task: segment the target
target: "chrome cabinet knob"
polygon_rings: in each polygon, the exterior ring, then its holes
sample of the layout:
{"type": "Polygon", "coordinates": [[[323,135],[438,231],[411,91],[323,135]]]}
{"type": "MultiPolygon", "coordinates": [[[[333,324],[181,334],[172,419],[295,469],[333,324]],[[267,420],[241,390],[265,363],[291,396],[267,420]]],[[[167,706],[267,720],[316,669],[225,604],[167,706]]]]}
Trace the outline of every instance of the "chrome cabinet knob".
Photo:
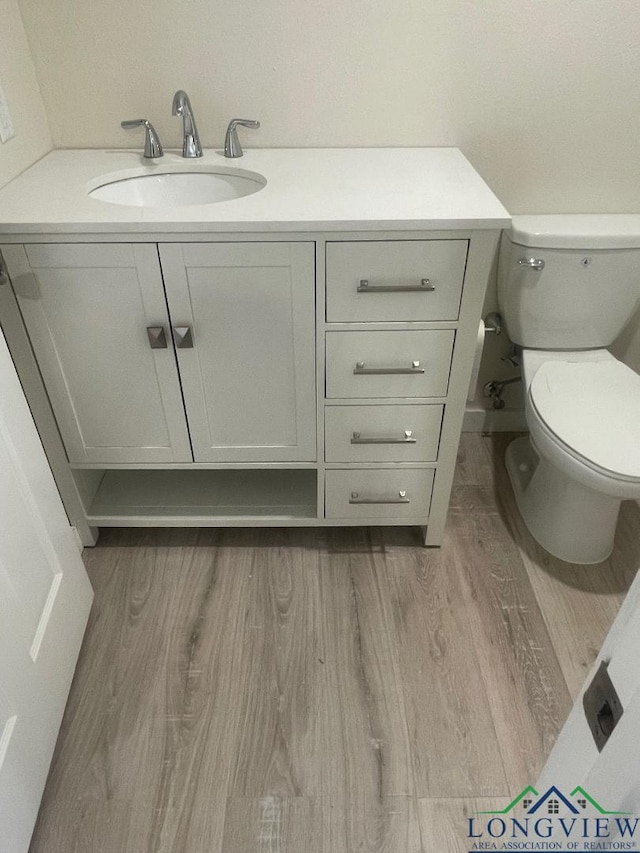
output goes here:
{"type": "Polygon", "coordinates": [[[146,328],[150,347],[153,349],[164,349],[168,348],[167,340],[165,330],[163,326],[150,326],[146,328]]]}
{"type": "Polygon", "coordinates": [[[190,349],[194,347],[192,331],[190,326],[173,326],[173,334],[175,345],[177,349],[190,349]]]}

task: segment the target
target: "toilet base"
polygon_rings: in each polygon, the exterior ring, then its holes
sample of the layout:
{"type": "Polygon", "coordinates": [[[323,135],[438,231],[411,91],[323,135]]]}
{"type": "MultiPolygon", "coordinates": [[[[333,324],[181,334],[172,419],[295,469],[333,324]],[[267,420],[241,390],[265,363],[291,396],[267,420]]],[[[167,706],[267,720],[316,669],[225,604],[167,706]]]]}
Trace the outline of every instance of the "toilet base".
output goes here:
{"type": "Polygon", "coordinates": [[[589,564],[598,563],[608,558],[612,550],[621,500],[592,490],[570,479],[537,453],[528,436],[515,439],[508,447],[506,453],[506,465],[514,491],[518,508],[530,533],[552,555],[570,563],[589,564]]]}

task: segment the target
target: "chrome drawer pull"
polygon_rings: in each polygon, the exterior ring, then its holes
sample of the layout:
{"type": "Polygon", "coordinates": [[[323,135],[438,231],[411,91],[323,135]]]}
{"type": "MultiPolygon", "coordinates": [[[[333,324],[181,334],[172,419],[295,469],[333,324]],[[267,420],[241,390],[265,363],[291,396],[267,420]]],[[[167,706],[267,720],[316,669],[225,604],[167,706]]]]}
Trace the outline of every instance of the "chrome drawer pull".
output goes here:
{"type": "Polygon", "coordinates": [[[353,432],[351,440],[351,444],[415,444],[416,440],[413,436],[412,430],[405,430],[403,437],[395,437],[391,436],[387,437],[363,437],[360,432],[353,432]]]}
{"type": "Polygon", "coordinates": [[[406,491],[402,490],[398,492],[398,497],[374,497],[360,496],[358,492],[352,492],[349,500],[349,504],[406,504],[410,503],[410,499],[406,495],[406,491]]]}
{"type": "Polygon", "coordinates": [[[374,375],[397,374],[425,374],[424,368],[420,367],[420,362],[414,359],[410,367],[366,367],[364,361],[358,361],[353,371],[353,375],[374,375]]]}
{"type": "Polygon", "coordinates": [[[402,292],[431,292],[435,291],[435,287],[428,278],[422,278],[420,284],[412,285],[370,285],[368,280],[364,279],[360,280],[359,286],[357,288],[358,293],[402,292]]]}

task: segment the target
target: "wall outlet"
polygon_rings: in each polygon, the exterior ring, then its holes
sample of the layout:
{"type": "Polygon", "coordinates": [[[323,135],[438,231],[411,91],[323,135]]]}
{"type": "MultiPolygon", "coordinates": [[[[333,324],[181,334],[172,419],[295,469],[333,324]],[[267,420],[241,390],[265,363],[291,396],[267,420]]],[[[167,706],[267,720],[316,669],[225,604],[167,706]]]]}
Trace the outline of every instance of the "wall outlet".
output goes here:
{"type": "Polygon", "coordinates": [[[15,135],[15,131],[4,91],[0,84],[0,142],[5,143],[15,135]]]}

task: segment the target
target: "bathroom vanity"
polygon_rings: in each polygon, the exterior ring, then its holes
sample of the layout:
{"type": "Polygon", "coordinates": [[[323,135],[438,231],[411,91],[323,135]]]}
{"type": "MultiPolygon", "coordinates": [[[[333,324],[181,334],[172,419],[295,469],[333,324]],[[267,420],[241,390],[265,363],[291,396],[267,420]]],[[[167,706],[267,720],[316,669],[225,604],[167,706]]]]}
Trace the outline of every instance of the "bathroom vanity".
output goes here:
{"type": "Polygon", "coordinates": [[[100,526],[206,526],[421,525],[427,546],[441,543],[484,295],[499,235],[510,216],[457,149],[248,150],[238,169],[212,150],[195,162],[171,153],[151,164],[129,151],[54,151],[0,192],[0,247],[6,272],[0,290],[0,319],[68,513],[86,545],[92,543],[100,526]],[[107,203],[89,195],[99,186],[143,174],[214,172],[259,175],[262,187],[251,195],[220,203],[131,205],[107,203]]]}

